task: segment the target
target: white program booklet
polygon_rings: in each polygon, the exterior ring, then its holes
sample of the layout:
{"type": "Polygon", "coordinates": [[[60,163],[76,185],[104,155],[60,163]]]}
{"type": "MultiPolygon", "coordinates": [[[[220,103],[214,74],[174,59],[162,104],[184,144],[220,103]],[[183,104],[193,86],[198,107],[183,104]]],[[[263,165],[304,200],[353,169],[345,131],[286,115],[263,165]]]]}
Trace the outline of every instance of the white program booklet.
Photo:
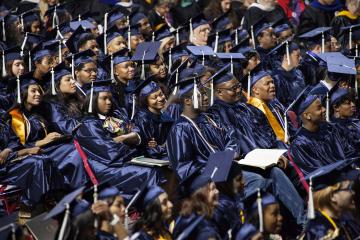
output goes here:
{"type": "Polygon", "coordinates": [[[170,164],[168,160],[161,160],[157,159],[149,158],[142,156],[134,158],[130,161],[130,163],[138,165],[147,166],[155,166],[160,167],[169,166],[169,164],[170,164]]]}
{"type": "Polygon", "coordinates": [[[268,168],[276,165],[281,155],[282,156],[287,150],[285,149],[254,149],[254,150],[250,152],[246,155],[244,159],[239,160],[238,163],[241,165],[255,167],[259,168],[264,169],[264,170],[268,168]]]}

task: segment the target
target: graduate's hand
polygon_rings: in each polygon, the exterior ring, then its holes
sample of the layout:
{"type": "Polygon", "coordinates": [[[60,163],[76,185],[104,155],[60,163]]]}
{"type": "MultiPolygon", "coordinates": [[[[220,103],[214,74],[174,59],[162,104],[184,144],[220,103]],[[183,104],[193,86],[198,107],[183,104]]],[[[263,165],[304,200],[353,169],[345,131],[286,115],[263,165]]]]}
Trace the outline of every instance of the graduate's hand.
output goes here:
{"type": "Polygon", "coordinates": [[[125,135],[120,135],[122,136],[118,136],[114,138],[113,137],[113,141],[117,143],[123,143],[123,141],[127,138],[123,136],[125,135]]]}
{"type": "Polygon", "coordinates": [[[61,137],[62,135],[56,132],[52,132],[48,134],[44,139],[37,141],[35,145],[39,147],[43,146],[61,137]]]}
{"type": "Polygon", "coordinates": [[[96,202],[92,204],[91,209],[94,214],[99,216],[100,218],[100,220],[106,221],[110,221],[112,218],[112,214],[111,214],[109,206],[107,202],[99,200],[99,201],[96,202]]]}
{"type": "Polygon", "coordinates": [[[152,140],[148,142],[148,147],[151,148],[156,148],[157,147],[157,143],[153,137],[152,140]]]}
{"type": "Polygon", "coordinates": [[[3,150],[0,152],[0,165],[4,164],[9,155],[12,151],[11,149],[7,148],[3,150]]]}
{"type": "Polygon", "coordinates": [[[29,148],[23,149],[18,151],[18,155],[19,157],[22,156],[29,155],[33,155],[41,153],[41,151],[42,151],[40,147],[31,147],[33,148],[29,148]]]}
{"type": "Polygon", "coordinates": [[[280,156],[280,157],[277,164],[279,165],[277,166],[283,169],[286,169],[288,165],[289,161],[285,156],[280,156]]]}

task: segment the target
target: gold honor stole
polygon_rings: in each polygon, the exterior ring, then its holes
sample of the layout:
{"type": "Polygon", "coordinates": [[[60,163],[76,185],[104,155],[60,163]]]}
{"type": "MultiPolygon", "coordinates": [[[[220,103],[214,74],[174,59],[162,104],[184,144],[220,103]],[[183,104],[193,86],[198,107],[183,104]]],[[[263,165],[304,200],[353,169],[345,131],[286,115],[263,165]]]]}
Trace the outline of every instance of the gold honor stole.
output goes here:
{"type": "Polygon", "coordinates": [[[352,15],[349,11],[345,10],[341,11],[335,16],[345,16],[352,20],[356,20],[358,17],[354,15],[352,15]]]}
{"type": "Polygon", "coordinates": [[[257,108],[262,111],[265,115],[273,130],[278,139],[279,139],[283,142],[285,142],[285,134],[284,130],[280,124],[277,119],[273,114],[269,108],[266,103],[265,103],[259,99],[252,97],[251,96],[247,103],[257,108]]]}
{"type": "Polygon", "coordinates": [[[8,113],[11,115],[12,119],[11,124],[12,122],[12,128],[13,130],[19,138],[21,143],[24,145],[26,140],[26,119],[19,109],[20,108],[16,108],[12,110],[8,113]]]}

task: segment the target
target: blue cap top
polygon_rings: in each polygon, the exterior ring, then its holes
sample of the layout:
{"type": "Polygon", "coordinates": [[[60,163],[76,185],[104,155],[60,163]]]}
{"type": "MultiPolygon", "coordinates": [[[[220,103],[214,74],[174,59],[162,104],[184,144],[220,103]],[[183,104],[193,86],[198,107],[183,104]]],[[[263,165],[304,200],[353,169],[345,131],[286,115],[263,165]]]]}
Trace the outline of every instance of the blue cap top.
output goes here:
{"type": "Polygon", "coordinates": [[[200,13],[200,14],[191,19],[192,23],[192,28],[195,29],[200,26],[203,25],[208,24],[208,22],[205,17],[203,13],[200,13]]]}
{"type": "Polygon", "coordinates": [[[348,90],[343,88],[339,88],[335,90],[331,95],[331,97],[330,101],[331,105],[332,105],[336,104],[344,99],[344,98],[349,96],[349,94],[350,94],[348,90]]]}
{"type": "Polygon", "coordinates": [[[5,60],[6,62],[9,61],[17,60],[21,60],[23,58],[20,55],[21,48],[18,46],[13,47],[9,48],[4,51],[5,56],[5,60]]]}
{"type": "Polygon", "coordinates": [[[276,35],[278,35],[283,32],[289,29],[290,29],[292,28],[288,25],[290,24],[285,23],[283,24],[282,24],[274,28],[274,31],[276,35]]]}
{"type": "Polygon", "coordinates": [[[230,68],[230,64],[226,64],[226,65],[216,72],[213,76],[209,78],[206,82],[213,80],[214,85],[217,85],[222,83],[227,82],[235,78],[234,77],[230,72],[229,74],[230,68]]]}
{"type": "Polygon", "coordinates": [[[192,54],[199,57],[203,55],[206,56],[214,56],[215,54],[212,48],[208,46],[187,46],[187,48],[191,53],[192,54]]]}
{"type": "Polygon", "coordinates": [[[91,29],[95,29],[96,27],[96,26],[87,20],[82,20],[80,21],[71,21],[70,24],[70,28],[75,31],[75,30],[81,26],[84,30],[91,29]]]}
{"type": "Polygon", "coordinates": [[[144,201],[143,202],[144,206],[148,206],[150,204],[161,194],[165,192],[162,188],[156,185],[148,188],[146,193],[144,197],[144,201]]]}
{"type": "MultiPolygon", "coordinates": [[[[93,86],[93,90],[94,94],[96,91],[97,93],[102,92],[111,92],[111,87],[112,79],[107,79],[105,80],[100,80],[94,81],[92,82],[93,86]]],[[[86,93],[88,96],[91,92],[91,88],[89,88],[86,93]]]]}
{"type": "Polygon", "coordinates": [[[156,60],[158,53],[159,47],[160,49],[161,42],[157,41],[155,42],[143,42],[138,45],[133,56],[131,60],[133,61],[137,61],[141,62],[143,60],[146,62],[150,62],[156,60]]]}
{"type": "Polygon", "coordinates": [[[236,236],[235,240],[251,240],[254,235],[258,233],[258,232],[257,228],[253,225],[249,223],[245,223],[240,229],[236,236]]]}
{"type": "Polygon", "coordinates": [[[115,197],[119,195],[120,194],[119,190],[115,187],[108,187],[110,188],[106,188],[100,192],[98,198],[99,200],[103,200],[109,198],[115,197]]]}
{"type": "Polygon", "coordinates": [[[252,74],[251,79],[251,87],[253,87],[258,81],[267,76],[271,76],[269,72],[263,70],[259,70],[261,71],[255,72],[256,73],[252,74]]]}
{"type": "Polygon", "coordinates": [[[228,16],[230,11],[226,11],[228,12],[224,13],[218,17],[214,19],[212,23],[211,24],[213,31],[218,32],[223,30],[227,28],[231,23],[231,21],[228,16]]]}
{"type": "Polygon", "coordinates": [[[208,162],[206,164],[203,174],[209,176],[212,180],[212,181],[217,183],[224,182],[228,181],[228,178],[230,171],[234,158],[235,152],[233,151],[228,150],[224,151],[213,153],[209,156],[208,162]]]}
{"type": "Polygon", "coordinates": [[[135,25],[137,24],[143,19],[147,18],[147,16],[141,12],[135,12],[137,13],[133,14],[132,15],[130,18],[130,23],[131,25],[135,25]]]}
{"type": "Polygon", "coordinates": [[[170,31],[169,26],[168,28],[167,24],[162,24],[162,26],[160,27],[154,32],[155,36],[155,40],[158,41],[159,41],[165,38],[169,37],[173,37],[173,35],[170,31]]]}

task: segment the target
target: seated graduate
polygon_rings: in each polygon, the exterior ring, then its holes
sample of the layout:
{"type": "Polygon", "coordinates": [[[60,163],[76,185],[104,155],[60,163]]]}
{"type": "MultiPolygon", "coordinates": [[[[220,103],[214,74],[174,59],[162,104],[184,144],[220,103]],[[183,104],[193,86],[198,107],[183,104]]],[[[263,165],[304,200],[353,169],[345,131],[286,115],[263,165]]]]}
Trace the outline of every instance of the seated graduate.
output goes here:
{"type": "Polygon", "coordinates": [[[271,75],[274,80],[275,85],[276,89],[276,97],[286,108],[294,101],[301,91],[305,88],[305,84],[304,77],[302,73],[298,68],[301,59],[300,50],[299,46],[295,43],[287,40],[272,50],[273,54],[268,54],[279,58],[280,65],[273,69],[271,75]]]}
{"type": "Polygon", "coordinates": [[[264,239],[262,233],[259,232],[257,228],[253,225],[249,223],[245,223],[241,228],[236,235],[236,240],[262,240],[264,239]]]}
{"type": "Polygon", "coordinates": [[[117,30],[116,26],[114,26],[106,30],[106,38],[104,38],[104,33],[103,33],[97,37],[97,41],[101,49],[103,49],[104,54],[108,56],[126,48],[127,48],[127,43],[125,38],[124,37],[126,34],[126,28],[122,29],[121,31],[117,30]]]}
{"type": "Polygon", "coordinates": [[[56,66],[51,72],[49,78],[53,79],[53,84],[52,82],[51,87],[45,96],[44,103],[45,108],[42,115],[47,121],[49,125],[49,130],[57,132],[63,134],[72,134],[73,129],[79,124],[78,118],[79,120],[82,115],[82,102],[80,94],[77,91],[76,83],[72,76],[70,71],[66,68],[64,63],[63,63],[56,66]]]}
{"type": "Polygon", "coordinates": [[[215,208],[218,204],[219,191],[209,175],[207,174],[199,174],[196,170],[179,184],[180,192],[182,199],[181,208],[179,216],[176,220],[173,232],[173,238],[177,239],[181,237],[181,239],[211,239],[220,240],[221,238],[219,231],[215,223],[212,219],[215,208]]]}
{"type": "Polygon", "coordinates": [[[112,96],[110,88],[111,80],[97,81],[93,83],[93,87],[89,90],[84,108],[84,112],[89,112],[83,119],[81,124],[76,133],[76,139],[88,158],[91,167],[100,182],[107,180],[111,185],[115,186],[126,195],[127,200],[134,193],[135,189],[129,189],[129,183],[133,186],[139,186],[143,181],[147,181],[149,185],[159,182],[158,169],[133,165],[126,162],[139,155],[135,147],[142,142],[141,141],[138,128],[130,123],[124,110],[114,110],[114,105],[112,101],[112,96]]]}
{"type": "Polygon", "coordinates": [[[138,221],[134,223],[133,232],[134,233],[130,239],[150,240],[154,239],[160,239],[169,240],[173,239],[171,234],[168,228],[169,224],[172,219],[173,204],[169,199],[168,194],[161,188],[155,185],[153,186],[145,187],[142,191],[140,196],[137,201],[139,201],[137,205],[141,205],[142,215],[138,221]]]}
{"type": "Polygon", "coordinates": [[[35,81],[23,75],[15,81],[17,86],[16,87],[12,86],[17,93],[17,104],[10,109],[8,113],[11,118],[11,125],[13,130],[20,140],[21,144],[27,147],[40,147],[43,153],[47,155],[51,160],[55,169],[60,172],[62,176],[53,177],[54,182],[53,184],[54,188],[67,188],[71,189],[79,187],[86,183],[87,180],[80,156],[73,145],[71,136],[65,136],[57,132],[48,132],[48,125],[44,118],[41,115],[41,105],[43,97],[43,90],[35,81]]]}
{"type": "Polygon", "coordinates": [[[0,121],[0,174],[1,172],[0,183],[5,184],[14,185],[24,190],[21,199],[20,211],[19,216],[22,217],[30,217],[31,215],[30,211],[35,205],[41,201],[43,196],[51,189],[50,180],[52,176],[51,161],[46,155],[40,155],[41,149],[37,147],[24,148],[20,142],[19,139],[12,130],[10,124],[2,118],[0,121]]]}
{"type": "Polygon", "coordinates": [[[352,107],[354,101],[352,96],[348,89],[339,88],[333,92],[332,92],[330,101],[331,109],[330,108],[331,114],[331,122],[335,124],[338,128],[340,133],[344,136],[347,136],[354,146],[358,148],[360,143],[359,141],[360,137],[360,123],[359,119],[354,118],[354,113],[352,107]]]}
{"type": "Polygon", "coordinates": [[[154,77],[152,76],[139,84],[135,90],[138,94],[139,100],[138,102],[140,106],[133,119],[134,124],[139,127],[142,141],[138,148],[145,157],[149,157],[157,159],[167,159],[167,152],[165,144],[167,136],[174,121],[167,112],[162,112],[165,106],[166,98],[163,92],[158,85],[153,81],[154,77]]]}
{"type": "Polygon", "coordinates": [[[299,36],[298,36],[304,44],[307,50],[300,64],[299,68],[302,72],[304,76],[305,84],[308,85],[315,85],[324,78],[324,71],[326,67],[323,60],[319,56],[320,53],[328,52],[330,51],[331,39],[330,35],[328,31],[331,28],[325,28],[317,28],[310,31],[299,36]],[[324,44],[322,44],[323,40],[324,38],[324,44]]]}
{"type": "MultiPolygon", "coordinates": [[[[245,210],[246,208],[246,223],[254,226],[256,230],[260,232],[264,239],[282,239],[281,231],[283,226],[284,219],[281,213],[281,209],[279,204],[276,198],[272,194],[264,192],[259,189],[244,200],[245,210]]],[[[242,227],[248,227],[246,224],[242,227]]],[[[241,227],[240,232],[244,230],[241,227]]]]}
{"type": "Polygon", "coordinates": [[[358,207],[355,203],[355,194],[354,183],[359,181],[359,170],[356,170],[351,167],[351,160],[349,166],[349,161],[339,161],[325,166],[324,166],[307,175],[306,177],[310,182],[312,194],[309,193],[309,210],[308,214],[309,220],[306,225],[304,233],[303,239],[355,239],[360,236],[360,226],[352,214],[353,214],[358,207]]]}
{"type": "Polygon", "coordinates": [[[317,96],[311,95],[307,95],[303,93],[299,98],[295,104],[294,109],[301,120],[302,125],[293,138],[290,147],[290,152],[295,162],[305,174],[313,171],[318,168],[341,160],[358,156],[359,154],[354,148],[346,137],[341,135],[341,134],[336,127],[325,122],[325,109],[322,105],[321,101],[317,96]]]}

